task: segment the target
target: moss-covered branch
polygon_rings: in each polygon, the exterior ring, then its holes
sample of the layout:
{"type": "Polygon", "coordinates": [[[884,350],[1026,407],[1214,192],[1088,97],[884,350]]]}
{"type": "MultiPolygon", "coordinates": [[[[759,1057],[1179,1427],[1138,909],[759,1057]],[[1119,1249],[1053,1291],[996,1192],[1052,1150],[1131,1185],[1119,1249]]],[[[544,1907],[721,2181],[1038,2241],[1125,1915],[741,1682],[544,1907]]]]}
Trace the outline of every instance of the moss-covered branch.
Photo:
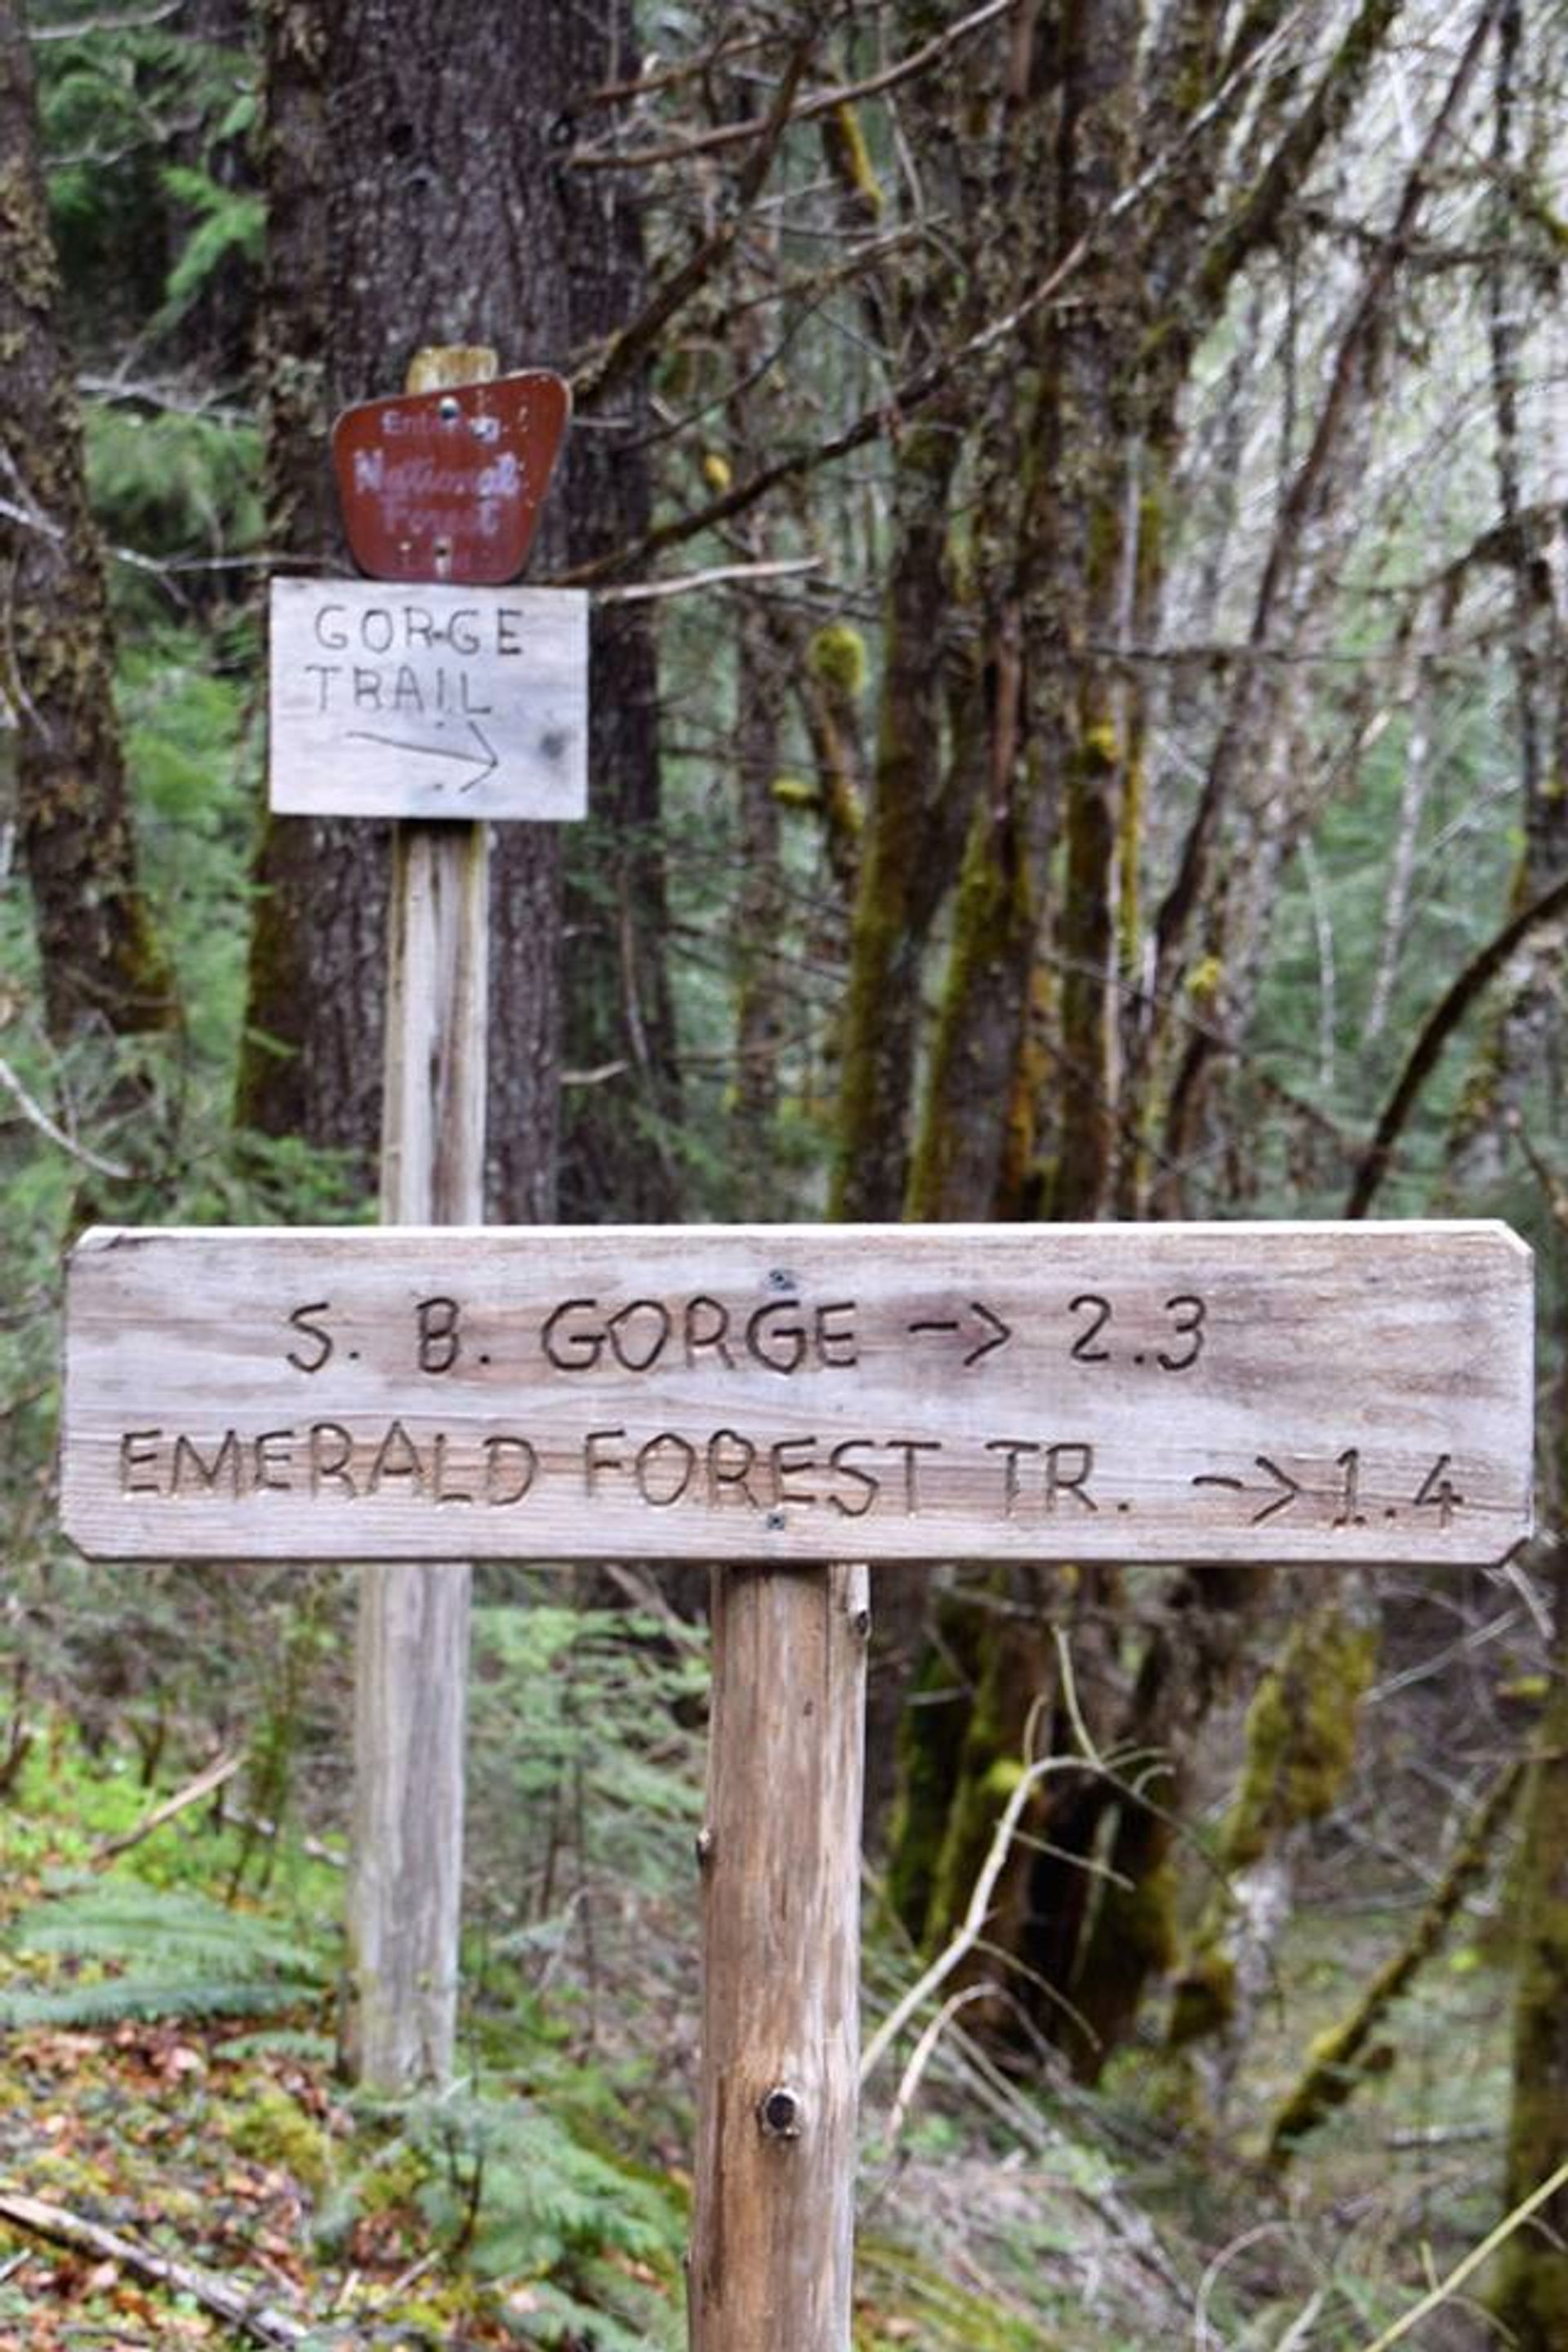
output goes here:
{"type": "Polygon", "coordinates": [[[1437,1948],[1469,1889],[1494,1861],[1497,1837],[1521,1782],[1521,1767],[1516,1759],[1499,1775],[1466,1826],[1443,1876],[1405,1945],[1382,1967],[1350,2015],[1316,2039],[1305,2072],[1279,2107],[1269,2131],[1265,2155],[1271,2165],[1281,2168],[1290,2161],[1302,2140],[1350,2098],[1365,2074],[1361,2063],[1374,2032],[1390,2008],[1437,1948]]]}

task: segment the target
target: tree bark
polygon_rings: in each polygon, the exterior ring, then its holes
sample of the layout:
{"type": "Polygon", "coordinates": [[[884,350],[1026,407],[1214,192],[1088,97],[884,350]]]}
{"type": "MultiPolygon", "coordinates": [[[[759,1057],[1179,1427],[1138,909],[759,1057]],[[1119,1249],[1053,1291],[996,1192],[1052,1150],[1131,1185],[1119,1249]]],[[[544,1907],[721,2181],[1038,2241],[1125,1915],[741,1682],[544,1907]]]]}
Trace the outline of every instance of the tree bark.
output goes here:
{"type": "Polygon", "coordinates": [[[0,708],[13,707],[17,732],[18,830],[32,888],[47,1033],[59,1045],[93,1027],[124,1036],[168,1028],[178,1018],[174,982],[139,878],[128,782],[114,703],[114,651],[102,544],[89,509],[74,368],[59,326],[60,284],[48,227],[34,75],[26,30],[14,0],[0,0],[0,708]]]}
{"type": "MultiPolygon", "coordinates": [[[[576,1069],[616,1073],[565,1097],[559,1200],[568,1221],[668,1222],[678,1214],[680,1183],[674,1146],[680,1113],[674,1012],[666,955],[668,928],[659,758],[658,636],[651,604],[604,604],[594,610],[591,640],[590,770],[594,800],[588,824],[572,829],[566,849],[565,959],[566,1057],[576,1069]]],[[[574,562],[589,561],[642,538],[652,520],[650,362],[620,373],[605,402],[582,417],[571,440],[564,488],[566,527],[574,562]]],[[[572,346],[579,351],[612,336],[640,310],[647,294],[639,186],[630,172],[566,175],[562,193],[572,346]]],[[[584,89],[635,79],[640,58],[630,0],[596,0],[559,12],[567,87],[584,89]]]]}

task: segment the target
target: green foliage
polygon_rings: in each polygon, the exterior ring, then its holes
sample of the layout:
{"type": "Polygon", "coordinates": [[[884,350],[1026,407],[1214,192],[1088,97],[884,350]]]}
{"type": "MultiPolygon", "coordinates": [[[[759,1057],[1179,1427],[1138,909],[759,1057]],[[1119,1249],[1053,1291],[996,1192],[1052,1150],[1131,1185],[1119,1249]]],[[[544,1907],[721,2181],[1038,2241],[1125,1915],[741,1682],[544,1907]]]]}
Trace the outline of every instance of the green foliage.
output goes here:
{"type": "Polygon", "coordinates": [[[201,170],[170,165],[161,174],[163,190],[194,215],[195,223],[168,276],[166,298],[157,323],[165,328],[185,315],[226,259],[235,257],[258,266],[262,256],[266,210],[260,195],[229,189],[201,170]]]}
{"type": "Polygon", "coordinates": [[[706,1646],[699,1634],[673,1646],[661,1622],[638,1612],[564,1607],[544,1578],[521,1582],[512,1576],[508,1603],[489,1600],[494,1583],[483,1584],[474,1628],[477,1830],[487,1874],[525,1890],[521,1911],[498,1926],[491,1948],[498,1957],[539,1949],[539,1929],[564,1895],[563,1874],[660,1895],[689,1868],[690,1840],[701,1815],[700,1735],[707,1685],[706,1646]]]}
{"type": "Polygon", "coordinates": [[[542,2273],[574,2259],[612,2248],[640,2261],[670,2255],[679,2244],[682,2218],[668,2199],[588,2147],[536,2102],[470,2094],[433,2097],[412,2105],[404,2120],[404,2137],[427,2167],[417,2201],[432,2231],[445,2238],[466,2236],[474,2267],[484,2276],[542,2273]]]}
{"type": "MultiPolygon", "coordinates": [[[[199,409],[152,409],[126,403],[94,402],[87,410],[88,480],[94,512],[110,541],[153,559],[238,554],[256,545],[261,535],[259,434],[250,420],[199,409]]],[[[121,568],[114,576],[121,616],[133,595],[137,612],[164,622],[159,635],[133,649],[133,658],[179,654],[178,638],[167,626],[167,596],[121,568]]],[[[237,637],[231,631],[216,645],[190,631],[185,635],[186,660],[198,648],[214,673],[214,683],[253,673],[258,650],[253,631],[237,637]]]]}
{"type": "Polygon", "coordinates": [[[323,1972],[294,1928],[226,1907],[190,1890],[159,1890],[130,1879],[106,1878],[34,1906],[13,1924],[13,1937],[21,1956],[60,1959],[83,1971],[66,1986],[47,1990],[9,1989],[0,1999],[0,2021],[13,2029],[41,2024],[90,2024],[128,2018],[246,2016],[297,2007],[323,1992],[323,1972]]]}
{"type": "Polygon", "coordinates": [[[89,352],[121,331],[160,334],[183,320],[229,262],[252,266],[260,244],[260,206],[245,184],[257,108],[255,57],[192,37],[178,27],[136,21],[100,24],[60,0],[32,11],[39,25],[57,24],[56,37],[37,45],[39,88],[52,218],[74,326],[89,352]]]}
{"type": "Polygon", "coordinates": [[[669,2187],[584,2132],[574,2106],[580,2071],[549,2064],[512,2094],[459,2088],[373,2110],[372,2121],[386,2137],[330,2193],[319,2216],[318,2232],[327,2243],[345,2241],[358,2215],[416,2212],[421,2238],[460,2262],[472,2276],[502,2291],[509,2319],[522,2341],[546,2347],[590,2341],[606,2352],[678,2344],[679,2260],[687,2223],[683,2205],[669,2187]]]}

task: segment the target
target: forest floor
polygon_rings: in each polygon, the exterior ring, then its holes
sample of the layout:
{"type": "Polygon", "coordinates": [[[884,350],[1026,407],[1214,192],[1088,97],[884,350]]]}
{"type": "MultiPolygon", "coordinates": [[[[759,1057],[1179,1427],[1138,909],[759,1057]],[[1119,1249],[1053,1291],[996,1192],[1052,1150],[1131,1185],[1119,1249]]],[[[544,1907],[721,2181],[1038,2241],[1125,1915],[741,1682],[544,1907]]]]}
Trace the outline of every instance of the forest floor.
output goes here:
{"type": "MultiPolygon", "coordinates": [[[[260,1889],[256,1839],[195,1809],[110,1858],[155,1801],[123,1755],[88,1757],[63,1726],[40,1744],[0,1810],[0,2014],[8,2028],[0,2090],[0,2347],[9,2352],[129,2352],[153,2346],[277,2345],[314,2352],[531,2345],[571,2352],[670,2352],[684,2341],[679,2258],[689,2220],[689,2051],[673,2068],[603,2032],[592,2047],[531,1998],[523,2029],[475,2039],[476,2079],[448,2099],[376,2106],[348,2094],[333,2072],[331,1985],[342,1874],[296,1841],[274,1840],[260,1889]]],[[[1325,1884],[1292,1934],[1222,2143],[1185,2147],[1160,2122],[1155,2053],[1128,2053],[1102,2094],[1028,2097],[943,2049],[895,2149],[876,2138],[892,2084],[873,2086],[861,2200],[856,2352],[1360,2352],[1494,2221],[1506,2055],[1498,1973],[1464,1933],[1397,2011],[1364,2084],[1283,2184],[1268,2182],[1234,2152],[1401,1929],[1342,1873],[1325,1884]]],[[[1493,2342],[1480,2320],[1458,2303],[1405,2339],[1431,2352],[1493,2342]]],[[[686,2013],[661,2027],[667,2050],[688,2042],[686,2013]]]]}

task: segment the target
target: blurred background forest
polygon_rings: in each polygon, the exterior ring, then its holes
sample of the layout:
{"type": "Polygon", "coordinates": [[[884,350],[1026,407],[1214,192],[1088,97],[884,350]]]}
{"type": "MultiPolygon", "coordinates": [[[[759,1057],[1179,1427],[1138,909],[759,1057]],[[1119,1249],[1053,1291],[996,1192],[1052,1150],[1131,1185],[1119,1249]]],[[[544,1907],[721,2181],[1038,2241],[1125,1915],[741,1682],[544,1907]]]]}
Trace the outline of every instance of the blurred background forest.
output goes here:
{"type": "Polygon", "coordinates": [[[262,606],[269,572],[343,569],[325,448],[339,407],[397,389],[417,345],[475,342],[572,377],[577,416],[529,576],[595,590],[592,817],[582,828],[506,827],[494,854],[489,1215],[515,1221],[1501,1216],[1535,1246],[1542,1303],[1538,1542],[1492,1573],[943,1570],[877,1585],[867,1824],[867,2035],[958,1938],[960,1963],[869,2054],[858,2329],[864,2347],[1568,2347],[1568,1570],[1562,1552],[1564,926],[1568,921],[1567,14],[1556,0],[0,0],[0,1970],[2,2183],[266,2288],[276,2332],[100,2257],[0,2234],[0,2343],[679,2343],[705,1679],[701,1590],[622,1561],[592,1575],[488,1570],[477,1581],[460,2089],[370,2103],[332,2077],[353,1588],[342,1570],[89,1570],[53,1528],[59,1261],[85,1222],[347,1222],[374,1216],[387,855],[379,827],[265,817],[262,606]],[[1492,2257],[1398,2323],[1511,2215],[1492,2257]],[[147,1831],[156,1805],[212,1771],[205,1797],[147,1831]]]}

